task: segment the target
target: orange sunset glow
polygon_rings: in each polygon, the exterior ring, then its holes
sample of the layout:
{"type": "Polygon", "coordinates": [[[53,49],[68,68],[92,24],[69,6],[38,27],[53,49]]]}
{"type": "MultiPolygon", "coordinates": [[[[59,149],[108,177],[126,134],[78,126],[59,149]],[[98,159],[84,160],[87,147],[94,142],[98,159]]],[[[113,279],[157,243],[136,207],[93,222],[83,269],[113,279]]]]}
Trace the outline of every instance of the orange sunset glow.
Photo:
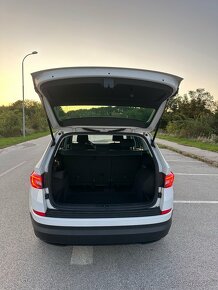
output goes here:
{"type": "Polygon", "coordinates": [[[162,71],[178,75],[184,78],[179,93],[185,93],[189,90],[194,90],[198,88],[205,88],[218,100],[218,85],[217,81],[218,69],[218,42],[217,38],[218,12],[218,1],[174,1],[170,0],[162,1],[158,0],[150,1],[99,1],[95,0],[91,1],[51,1],[16,1],[2,1],[0,12],[1,33],[0,62],[0,104],[8,104],[20,99],[22,95],[21,84],[21,63],[24,56],[36,50],[39,54],[29,56],[25,61],[25,98],[39,100],[32,85],[31,72],[50,68],[80,66],[108,66],[137,68],[162,71]]]}

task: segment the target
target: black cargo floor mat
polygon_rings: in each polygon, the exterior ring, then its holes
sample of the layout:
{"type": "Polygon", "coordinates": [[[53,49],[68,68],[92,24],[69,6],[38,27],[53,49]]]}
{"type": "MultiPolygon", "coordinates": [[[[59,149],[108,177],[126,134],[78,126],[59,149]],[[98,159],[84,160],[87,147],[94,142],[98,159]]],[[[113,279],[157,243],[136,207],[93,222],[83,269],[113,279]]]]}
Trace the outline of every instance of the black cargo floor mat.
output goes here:
{"type": "Polygon", "coordinates": [[[118,190],[110,189],[101,189],[99,188],[94,190],[90,188],[91,189],[81,189],[75,188],[75,189],[66,193],[65,194],[64,200],[59,201],[64,203],[85,204],[109,204],[132,203],[139,202],[133,192],[128,190],[123,189],[118,190]]]}

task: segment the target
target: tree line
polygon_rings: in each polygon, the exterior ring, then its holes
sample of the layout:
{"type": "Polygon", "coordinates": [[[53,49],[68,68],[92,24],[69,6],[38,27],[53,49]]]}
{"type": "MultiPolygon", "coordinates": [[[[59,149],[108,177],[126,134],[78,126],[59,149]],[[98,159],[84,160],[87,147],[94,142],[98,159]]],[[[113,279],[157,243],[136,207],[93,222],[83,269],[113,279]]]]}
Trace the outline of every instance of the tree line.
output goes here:
{"type": "Polygon", "coordinates": [[[109,117],[120,118],[135,119],[141,121],[145,123],[148,121],[154,110],[155,109],[143,108],[136,107],[118,106],[102,106],[104,107],[99,106],[97,109],[96,107],[89,109],[84,109],[70,110],[66,112],[64,112],[62,108],[58,107],[55,110],[58,116],[61,120],[65,119],[74,118],[98,117],[109,117]]]}
{"type": "MultiPolygon", "coordinates": [[[[7,137],[22,136],[22,101],[17,101],[7,106],[0,106],[0,137],[7,137]]],[[[26,133],[29,134],[36,132],[44,131],[48,130],[48,126],[44,111],[40,102],[30,100],[26,100],[25,103],[26,129],[26,133]]]]}
{"type": "MultiPolygon", "coordinates": [[[[175,136],[190,138],[206,138],[218,142],[218,104],[214,99],[212,95],[204,89],[198,89],[194,91],[190,91],[186,94],[182,95],[178,95],[168,101],[167,106],[161,120],[160,127],[161,131],[175,136]]],[[[22,136],[22,101],[17,101],[7,106],[0,106],[0,137],[18,136],[22,136]]],[[[44,110],[40,102],[29,100],[25,100],[26,126],[26,133],[29,134],[35,132],[44,131],[48,130],[48,127],[44,110]]],[[[104,107],[100,108],[93,108],[88,111],[88,115],[94,117],[103,116],[120,117],[135,118],[140,120],[147,121],[150,115],[152,110],[148,110],[141,108],[134,109],[126,107],[104,107]]],[[[87,110],[82,109],[75,111],[69,111],[65,114],[60,108],[55,111],[61,118],[72,117],[85,117],[87,114],[87,110]]]]}
{"type": "Polygon", "coordinates": [[[192,138],[205,138],[210,139],[213,141],[218,142],[218,102],[215,101],[213,96],[208,92],[203,89],[198,89],[194,91],[190,91],[182,96],[178,95],[168,101],[167,107],[164,113],[160,126],[163,131],[169,134],[174,135],[181,137],[192,138]]]}

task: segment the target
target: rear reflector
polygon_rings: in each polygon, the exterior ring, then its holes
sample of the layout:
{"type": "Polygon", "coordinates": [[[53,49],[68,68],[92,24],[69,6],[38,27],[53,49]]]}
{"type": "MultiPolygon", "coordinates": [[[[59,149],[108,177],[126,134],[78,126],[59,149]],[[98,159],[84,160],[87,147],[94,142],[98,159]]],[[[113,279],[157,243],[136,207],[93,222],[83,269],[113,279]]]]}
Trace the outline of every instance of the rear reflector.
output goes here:
{"type": "Polygon", "coordinates": [[[163,211],[161,211],[161,215],[163,215],[169,213],[172,209],[171,208],[163,211]]]}
{"type": "Polygon", "coordinates": [[[30,180],[31,186],[38,189],[42,189],[43,187],[43,177],[34,172],[33,171],[30,177],[30,180]]]}
{"type": "Polygon", "coordinates": [[[174,181],[174,175],[171,171],[170,174],[166,175],[164,181],[164,188],[168,188],[172,186],[174,181]]]}
{"type": "Polygon", "coordinates": [[[33,209],[33,212],[38,215],[41,216],[45,216],[45,213],[44,212],[40,212],[33,209]]]}

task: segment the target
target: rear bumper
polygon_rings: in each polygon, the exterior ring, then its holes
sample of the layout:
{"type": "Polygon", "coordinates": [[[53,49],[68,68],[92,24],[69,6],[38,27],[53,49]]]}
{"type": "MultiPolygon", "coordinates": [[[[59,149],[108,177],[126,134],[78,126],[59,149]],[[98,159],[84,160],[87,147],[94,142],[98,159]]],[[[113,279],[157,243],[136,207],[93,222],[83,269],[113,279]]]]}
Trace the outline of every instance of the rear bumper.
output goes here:
{"type": "Polygon", "coordinates": [[[142,225],[127,226],[99,227],[67,227],[46,225],[38,223],[31,217],[34,230],[36,236],[42,240],[49,243],[59,244],[78,245],[93,245],[116,244],[120,244],[143,243],[150,242],[158,240],[166,236],[170,228],[171,224],[171,217],[168,221],[156,224],[142,225]]]}

